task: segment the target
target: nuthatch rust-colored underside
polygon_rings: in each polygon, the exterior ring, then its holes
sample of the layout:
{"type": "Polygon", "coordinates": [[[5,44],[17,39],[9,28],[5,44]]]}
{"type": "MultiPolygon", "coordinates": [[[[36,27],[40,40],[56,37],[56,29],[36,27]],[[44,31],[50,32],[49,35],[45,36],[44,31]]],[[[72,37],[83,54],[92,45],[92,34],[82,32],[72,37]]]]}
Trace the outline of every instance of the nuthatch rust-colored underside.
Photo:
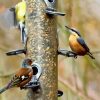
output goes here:
{"type": "Polygon", "coordinates": [[[88,55],[93,59],[95,59],[90,51],[90,50],[81,36],[79,32],[73,29],[68,27],[67,25],[66,28],[72,31],[69,37],[69,43],[70,47],[72,50],[74,52],[78,55],[82,56],[87,55],[88,55]]]}

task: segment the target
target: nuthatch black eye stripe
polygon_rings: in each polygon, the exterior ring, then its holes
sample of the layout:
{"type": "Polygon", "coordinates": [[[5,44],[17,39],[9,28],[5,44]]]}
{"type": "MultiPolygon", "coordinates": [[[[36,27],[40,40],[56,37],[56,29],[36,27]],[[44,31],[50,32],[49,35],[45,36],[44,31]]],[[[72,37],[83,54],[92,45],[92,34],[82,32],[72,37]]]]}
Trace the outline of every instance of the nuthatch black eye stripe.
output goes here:
{"type": "Polygon", "coordinates": [[[67,26],[65,26],[65,27],[73,32],[74,32],[79,36],[81,37],[81,34],[77,31],[76,30],[71,28],[67,26]]]}

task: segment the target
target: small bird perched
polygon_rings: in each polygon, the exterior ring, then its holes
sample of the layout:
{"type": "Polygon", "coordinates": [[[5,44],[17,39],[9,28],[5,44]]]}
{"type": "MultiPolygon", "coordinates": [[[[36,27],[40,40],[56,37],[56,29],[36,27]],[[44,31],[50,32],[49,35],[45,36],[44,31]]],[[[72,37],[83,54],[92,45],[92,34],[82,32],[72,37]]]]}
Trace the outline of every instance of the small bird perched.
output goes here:
{"type": "Polygon", "coordinates": [[[16,5],[16,6],[11,8],[11,9],[9,10],[14,11],[15,14],[15,18],[14,19],[18,26],[21,32],[21,39],[22,43],[25,43],[26,39],[25,25],[25,21],[26,11],[26,2],[27,1],[23,0],[17,4],[16,5]]]}
{"type": "Polygon", "coordinates": [[[18,3],[15,7],[16,20],[17,20],[19,27],[19,28],[21,32],[21,37],[22,43],[25,43],[25,34],[26,36],[25,29],[25,20],[26,8],[26,4],[25,0],[22,0],[22,2],[18,3]]]}
{"type": "Polygon", "coordinates": [[[9,89],[15,87],[20,87],[21,88],[29,82],[30,82],[30,81],[32,78],[33,72],[32,68],[20,68],[15,74],[12,78],[11,80],[4,88],[0,89],[0,94],[9,89]]]}
{"type": "Polygon", "coordinates": [[[20,68],[15,74],[12,78],[11,80],[4,88],[0,89],[0,94],[9,89],[14,87],[18,87],[23,88],[23,86],[30,82],[30,80],[31,80],[33,75],[33,71],[31,67],[26,67],[28,68],[20,68]]]}
{"type": "Polygon", "coordinates": [[[93,59],[95,59],[90,51],[90,50],[81,36],[79,32],[74,29],[70,28],[67,26],[65,26],[66,28],[72,31],[69,38],[69,44],[73,52],[77,53],[76,54],[81,56],[88,55],[93,59]]]}

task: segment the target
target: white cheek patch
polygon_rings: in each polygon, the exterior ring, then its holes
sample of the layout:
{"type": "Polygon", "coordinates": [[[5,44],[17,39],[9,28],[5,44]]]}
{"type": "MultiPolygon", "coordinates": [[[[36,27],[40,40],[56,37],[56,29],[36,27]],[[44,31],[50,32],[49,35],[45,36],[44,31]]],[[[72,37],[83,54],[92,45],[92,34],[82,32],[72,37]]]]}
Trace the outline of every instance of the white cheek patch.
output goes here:
{"type": "Polygon", "coordinates": [[[23,81],[25,78],[25,76],[20,77],[22,78],[23,81]]]}

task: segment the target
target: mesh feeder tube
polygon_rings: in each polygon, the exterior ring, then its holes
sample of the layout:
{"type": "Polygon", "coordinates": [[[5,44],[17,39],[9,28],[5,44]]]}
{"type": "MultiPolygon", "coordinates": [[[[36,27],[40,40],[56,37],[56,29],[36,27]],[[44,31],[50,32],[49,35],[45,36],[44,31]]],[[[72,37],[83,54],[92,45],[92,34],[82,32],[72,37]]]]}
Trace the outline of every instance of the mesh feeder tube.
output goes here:
{"type": "MultiPolygon", "coordinates": [[[[45,13],[46,5],[44,1],[45,0],[27,0],[27,6],[26,21],[26,25],[28,34],[27,45],[26,43],[27,51],[27,57],[30,58],[41,66],[43,71],[41,76],[39,80],[41,85],[40,84],[40,88],[35,91],[32,91],[32,89],[30,89],[27,96],[27,100],[55,100],[59,99],[57,98],[58,80],[58,76],[57,69],[58,71],[57,64],[58,56],[57,52],[58,46],[57,33],[57,29],[56,20],[55,16],[51,15],[49,15],[45,13]]],[[[56,5],[56,0],[55,3],[56,5]]]]}

